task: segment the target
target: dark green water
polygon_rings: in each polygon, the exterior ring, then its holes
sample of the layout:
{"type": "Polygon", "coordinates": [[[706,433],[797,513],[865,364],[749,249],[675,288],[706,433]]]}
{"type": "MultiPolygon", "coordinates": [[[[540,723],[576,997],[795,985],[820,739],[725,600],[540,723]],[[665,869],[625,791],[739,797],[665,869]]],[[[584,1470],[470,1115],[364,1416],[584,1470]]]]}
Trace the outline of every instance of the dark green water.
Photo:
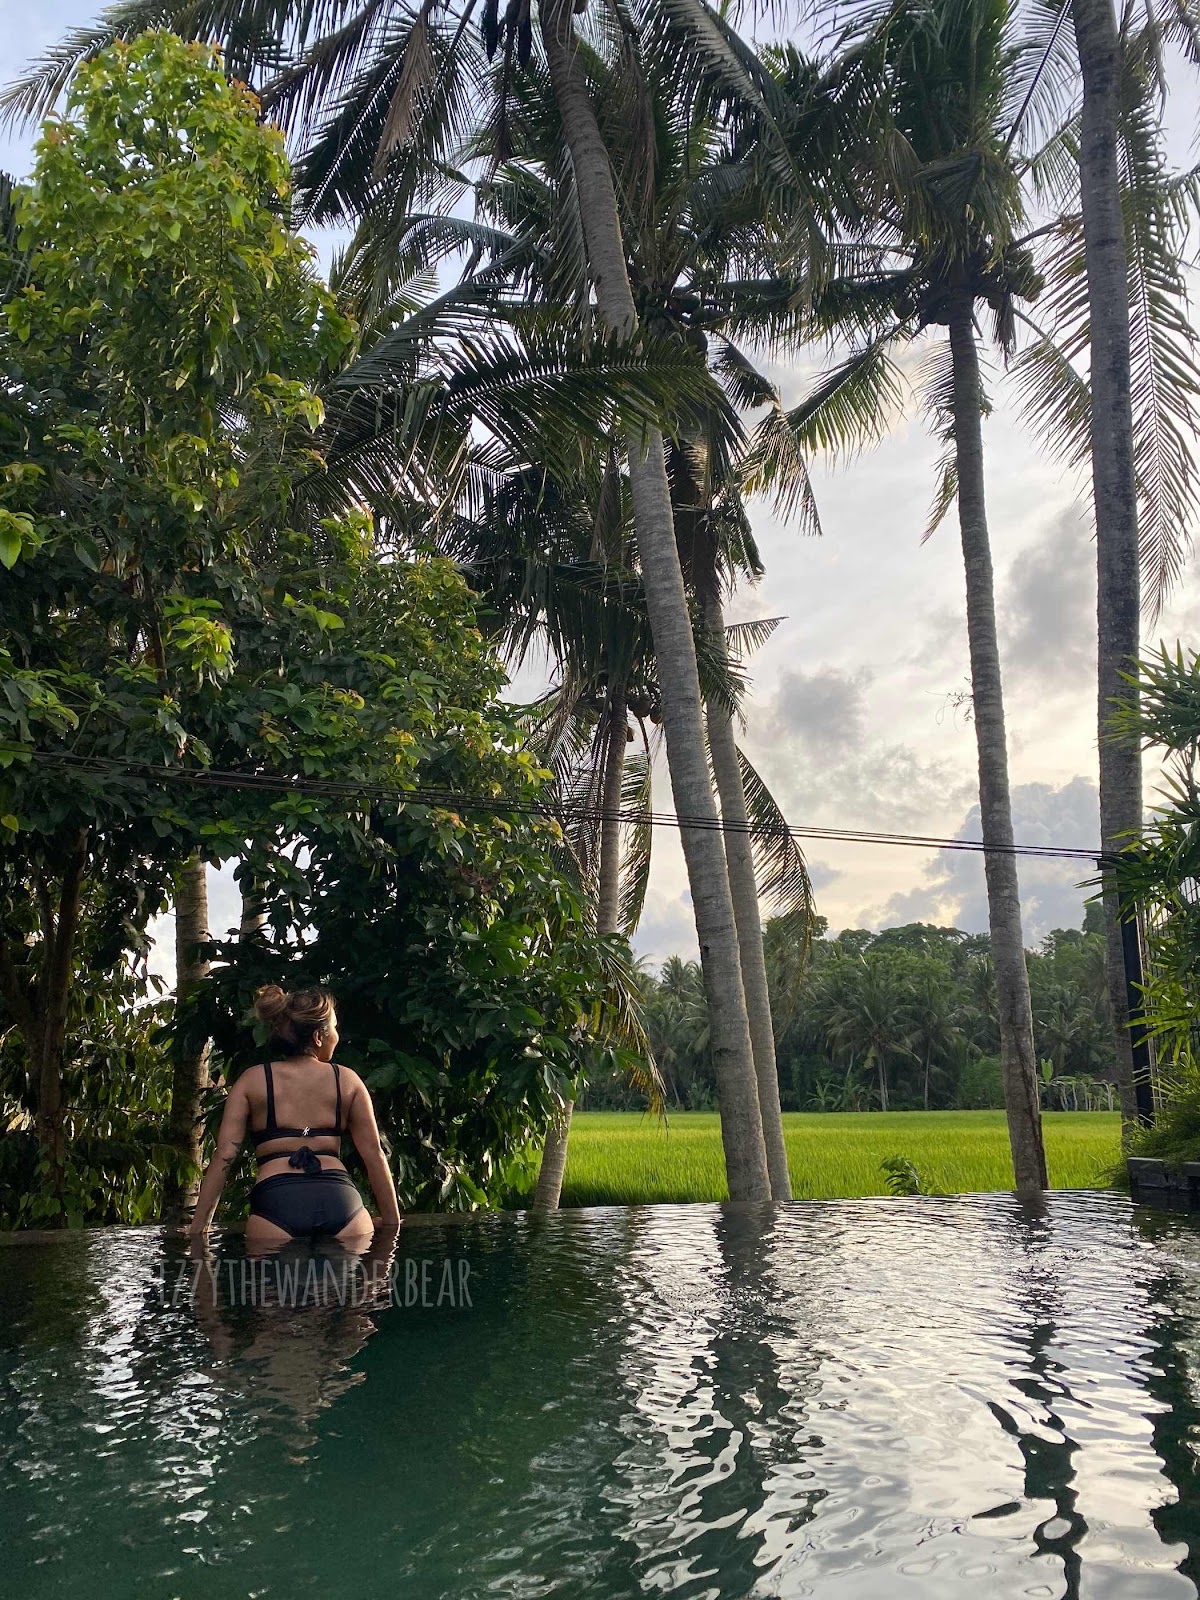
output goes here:
{"type": "Polygon", "coordinates": [[[0,1592],[23,1597],[401,1597],[405,1600],[810,1596],[823,1600],[933,1600],[953,1596],[1174,1600],[1193,1595],[1200,1541],[1200,1229],[1188,1218],[1154,1218],[1109,1195],[1057,1195],[1037,1214],[1004,1196],[801,1204],[784,1208],[655,1207],[411,1226],[401,1241],[397,1303],[337,1305],[327,1276],[324,1305],[229,1305],[242,1298],[236,1242],[217,1251],[217,1304],[207,1278],[193,1304],[182,1246],[146,1229],[0,1246],[0,1592]],[[428,1260],[427,1305],[404,1305],[406,1278],[419,1298],[421,1260],[428,1260]],[[453,1302],[441,1279],[450,1259],[453,1302]]]}

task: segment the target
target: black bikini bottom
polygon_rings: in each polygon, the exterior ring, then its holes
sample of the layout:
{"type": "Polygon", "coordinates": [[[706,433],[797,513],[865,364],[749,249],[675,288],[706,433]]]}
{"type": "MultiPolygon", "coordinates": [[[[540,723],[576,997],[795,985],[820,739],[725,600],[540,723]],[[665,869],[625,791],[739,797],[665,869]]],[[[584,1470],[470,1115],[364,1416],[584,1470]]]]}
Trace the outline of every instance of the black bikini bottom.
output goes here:
{"type": "Polygon", "coordinates": [[[335,1236],[365,1207],[348,1173],[338,1169],[326,1169],[316,1173],[296,1175],[281,1173],[258,1181],[252,1190],[249,1209],[251,1214],[259,1216],[295,1237],[320,1235],[335,1236]]]}

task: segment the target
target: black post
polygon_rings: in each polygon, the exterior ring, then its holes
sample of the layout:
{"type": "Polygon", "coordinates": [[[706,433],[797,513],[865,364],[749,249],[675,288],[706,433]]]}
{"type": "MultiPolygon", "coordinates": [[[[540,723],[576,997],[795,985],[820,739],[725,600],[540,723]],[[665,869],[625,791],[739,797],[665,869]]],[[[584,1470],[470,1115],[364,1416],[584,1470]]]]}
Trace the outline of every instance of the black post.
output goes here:
{"type": "Polygon", "coordinates": [[[1142,986],[1144,981],[1141,933],[1138,915],[1134,908],[1126,908],[1122,915],[1121,930],[1134,1071],[1134,1085],[1138,1122],[1148,1126],[1154,1122],[1153,1066],[1150,1039],[1145,1025],[1142,986]]]}

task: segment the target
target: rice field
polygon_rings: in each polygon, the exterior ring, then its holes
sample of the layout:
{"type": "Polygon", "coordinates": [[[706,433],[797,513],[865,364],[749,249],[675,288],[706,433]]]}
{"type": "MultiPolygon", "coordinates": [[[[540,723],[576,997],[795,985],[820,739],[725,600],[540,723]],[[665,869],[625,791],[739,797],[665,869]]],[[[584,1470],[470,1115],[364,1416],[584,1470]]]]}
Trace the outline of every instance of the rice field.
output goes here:
{"type": "MultiPolygon", "coordinates": [[[[949,1111],[928,1113],[785,1114],[784,1121],[794,1196],[802,1200],[878,1195],[889,1192],[880,1163],[892,1156],[903,1156],[917,1168],[924,1190],[954,1193],[1000,1190],[1012,1187],[1004,1113],[996,1111],[949,1111]]],[[[673,1113],[665,1125],[638,1113],[582,1112],[573,1119],[562,1199],[564,1207],[727,1200],[718,1116],[714,1113],[673,1113]]],[[[1043,1117],[1051,1186],[1066,1189],[1104,1186],[1119,1155],[1119,1116],[1114,1113],[1050,1112],[1043,1117]]]]}

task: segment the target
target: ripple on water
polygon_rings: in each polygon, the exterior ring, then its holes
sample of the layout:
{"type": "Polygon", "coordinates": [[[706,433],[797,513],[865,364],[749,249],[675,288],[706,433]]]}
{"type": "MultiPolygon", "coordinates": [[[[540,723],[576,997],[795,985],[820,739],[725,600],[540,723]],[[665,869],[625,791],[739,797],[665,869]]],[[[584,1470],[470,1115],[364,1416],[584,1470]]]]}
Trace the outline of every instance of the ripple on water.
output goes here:
{"type": "Polygon", "coordinates": [[[409,1227],[401,1251],[437,1283],[445,1260],[469,1262],[471,1304],[230,1305],[241,1264],[236,1240],[224,1245],[206,1293],[165,1305],[156,1288],[186,1268],[177,1243],[147,1229],[0,1247],[0,1524],[8,1590],[28,1596],[270,1597],[303,1593],[452,1600],[679,1595],[688,1600],[815,1596],[820,1600],[937,1600],[964,1595],[1181,1600],[1196,1593],[1200,1229],[1186,1217],[1147,1217],[1116,1196],[1055,1195],[1039,1210],[1004,1196],[799,1204],[779,1208],[652,1207],[409,1227]]]}

